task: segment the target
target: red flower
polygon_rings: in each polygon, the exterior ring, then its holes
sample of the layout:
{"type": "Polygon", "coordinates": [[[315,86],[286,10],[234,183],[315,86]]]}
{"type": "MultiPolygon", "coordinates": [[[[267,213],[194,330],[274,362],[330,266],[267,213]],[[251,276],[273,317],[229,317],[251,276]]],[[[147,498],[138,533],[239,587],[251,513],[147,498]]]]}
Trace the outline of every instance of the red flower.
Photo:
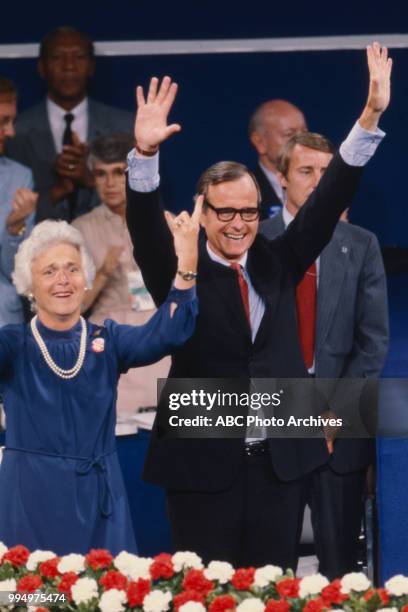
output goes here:
{"type": "Polygon", "coordinates": [[[126,577],[120,572],[115,570],[110,570],[103,575],[99,580],[99,584],[103,586],[105,591],[112,589],[126,590],[127,585],[128,581],[126,577]]]}
{"type": "Polygon", "coordinates": [[[54,578],[61,574],[58,572],[57,566],[59,562],[59,557],[56,557],[49,560],[40,563],[39,567],[39,571],[41,575],[47,578],[54,578]]]}
{"type": "Polygon", "coordinates": [[[49,610],[45,608],[41,607],[37,607],[35,610],[35,612],[49,612],[49,610]]]}
{"type": "Polygon", "coordinates": [[[21,545],[18,545],[9,549],[3,556],[3,562],[8,561],[15,566],[20,566],[25,565],[28,559],[30,554],[29,550],[25,547],[21,545]]]}
{"type": "Polygon", "coordinates": [[[113,558],[109,551],[104,549],[92,549],[86,556],[86,562],[93,570],[104,569],[109,567],[113,559],[113,558]]]}
{"type": "Polygon", "coordinates": [[[206,597],[210,591],[214,588],[214,583],[206,578],[202,570],[194,569],[190,569],[187,573],[184,579],[182,584],[183,588],[187,591],[194,591],[198,592],[202,594],[206,597]]]}
{"type": "Polygon", "coordinates": [[[290,604],[285,600],[281,599],[280,600],[276,600],[270,599],[267,603],[266,607],[265,608],[265,612],[289,612],[290,608],[290,604]]]}
{"type": "Polygon", "coordinates": [[[295,598],[299,596],[299,585],[300,579],[286,578],[276,583],[276,589],[281,598],[285,598],[286,597],[291,598],[295,598]]]}
{"type": "Polygon", "coordinates": [[[368,601],[372,598],[378,596],[383,604],[387,605],[389,602],[389,597],[387,592],[386,589],[381,588],[379,589],[371,589],[364,594],[363,598],[367,601],[368,601]]]}
{"type": "Polygon", "coordinates": [[[401,608],[401,612],[408,612],[408,605],[406,605],[401,608]]]}
{"type": "Polygon", "coordinates": [[[236,606],[236,600],[230,595],[221,595],[223,596],[218,596],[213,600],[208,609],[209,612],[224,612],[231,611],[235,610],[236,606]]]}
{"type": "Polygon", "coordinates": [[[238,590],[249,590],[254,582],[255,568],[251,567],[249,568],[243,568],[236,570],[231,580],[231,584],[238,590]]]}
{"type": "Polygon", "coordinates": [[[29,574],[19,579],[17,585],[17,589],[19,592],[30,593],[35,591],[43,585],[43,583],[40,576],[33,574],[29,574]]]}
{"type": "Polygon", "coordinates": [[[187,590],[189,591],[184,591],[174,596],[173,601],[174,610],[177,612],[179,608],[184,604],[191,601],[200,603],[204,605],[205,599],[204,595],[199,592],[191,590],[187,590]]]}
{"type": "Polygon", "coordinates": [[[154,557],[153,562],[150,567],[150,573],[153,580],[158,580],[162,578],[167,579],[172,578],[175,572],[174,567],[172,561],[172,556],[167,553],[162,553],[154,557]]]}
{"type": "Polygon", "coordinates": [[[66,594],[71,600],[72,597],[71,590],[72,586],[76,583],[78,579],[78,575],[74,572],[66,572],[62,577],[60,582],[58,586],[58,592],[66,594]]]}
{"type": "Polygon", "coordinates": [[[338,578],[328,585],[322,589],[321,594],[325,607],[329,608],[334,604],[340,605],[348,599],[348,595],[341,593],[341,582],[338,578]]]}
{"type": "Polygon", "coordinates": [[[127,593],[127,599],[128,603],[131,608],[138,606],[142,606],[144,598],[151,591],[150,582],[147,580],[140,577],[137,581],[133,581],[128,584],[127,593]]]}
{"type": "Polygon", "coordinates": [[[323,599],[319,597],[315,599],[309,600],[303,608],[303,612],[322,612],[325,606],[323,599]]]}

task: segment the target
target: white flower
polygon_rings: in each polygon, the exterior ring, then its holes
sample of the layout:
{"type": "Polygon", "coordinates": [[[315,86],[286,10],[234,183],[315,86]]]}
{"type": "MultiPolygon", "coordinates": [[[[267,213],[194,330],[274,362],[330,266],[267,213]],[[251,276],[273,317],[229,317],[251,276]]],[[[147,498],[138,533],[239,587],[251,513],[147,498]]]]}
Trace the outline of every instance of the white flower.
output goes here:
{"type": "Polygon", "coordinates": [[[103,612],[120,612],[124,609],[124,605],[127,600],[126,594],[123,590],[115,589],[110,589],[102,594],[99,603],[99,609],[103,612]]]}
{"type": "Polygon", "coordinates": [[[150,574],[149,569],[152,562],[152,558],[143,558],[127,552],[123,551],[115,557],[113,562],[115,567],[122,573],[129,578],[136,581],[140,578],[146,579],[150,579],[150,574]]]}
{"type": "Polygon", "coordinates": [[[385,587],[390,594],[398,597],[404,595],[408,594],[408,578],[402,575],[397,575],[385,582],[385,587]]]}
{"type": "Polygon", "coordinates": [[[206,609],[204,605],[198,602],[195,602],[191,601],[186,603],[179,607],[179,612],[205,612],[206,609]]]}
{"type": "Polygon", "coordinates": [[[205,577],[209,580],[217,580],[221,584],[225,584],[230,581],[235,571],[232,565],[226,562],[216,561],[212,561],[204,571],[205,577]]]}
{"type": "Polygon", "coordinates": [[[0,540],[0,559],[8,550],[8,549],[0,540]]]}
{"type": "Polygon", "coordinates": [[[85,570],[85,557],[79,554],[72,553],[68,555],[61,557],[60,561],[58,564],[57,568],[60,573],[72,572],[79,573],[85,570]]]}
{"type": "MultiPolygon", "coordinates": [[[[378,612],[398,612],[398,608],[394,607],[390,607],[392,608],[381,608],[376,611],[378,612]]],[[[337,610],[335,611],[337,612],[337,610]]]]}
{"type": "Polygon", "coordinates": [[[203,564],[201,559],[196,553],[187,551],[185,552],[178,552],[173,555],[172,560],[176,573],[184,569],[189,568],[197,569],[199,570],[203,568],[203,564]]]}
{"type": "Polygon", "coordinates": [[[12,578],[13,579],[8,579],[1,581],[0,582],[0,592],[9,591],[16,591],[16,580],[12,578]]]}
{"type": "Polygon", "coordinates": [[[329,580],[320,574],[316,574],[314,575],[306,576],[300,581],[299,590],[299,595],[302,599],[310,595],[315,595],[320,593],[322,589],[329,584],[329,580]]]}
{"type": "Polygon", "coordinates": [[[30,571],[35,571],[38,564],[48,560],[56,557],[55,553],[49,551],[37,550],[31,553],[26,564],[27,569],[30,571]]]}
{"type": "Polygon", "coordinates": [[[349,573],[344,576],[341,581],[341,591],[343,594],[347,594],[351,591],[356,591],[360,592],[368,590],[371,586],[371,583],[363,573],[349,573]]]}
{"type": "Polygon", "coordinates": [[[76,605],[87,602],[93,598],[98,598],[98,586],[96,581],[91,578],[85,577],[77,580],[77,582],[73,585],[71,589],[72,597],[76,605]]]}
{"type": "Polygon", "coordinates": [[[264,612],[265,606],[261,599],[257,598],[248,598],[241,602],[236,609],[237,612],[264,612]]]}
{"type": "Polygon", "coordinates": [[[267,565],[260,568],[255,571],[254,581],[254,585],[261,588],[265,587],[272,582],[276,581],[276,578],[283,575],[283,571],[280,567],[271,565],[267,565]]]}
{"type": "Polygon", "coordinates": [[[163,592],[157,589],[152,591],[146,595],[143,601],[143,609],[146,612],[164,612],[169,609],[169,605],[172,599],[172,595],[170,591],[163,592]]]}

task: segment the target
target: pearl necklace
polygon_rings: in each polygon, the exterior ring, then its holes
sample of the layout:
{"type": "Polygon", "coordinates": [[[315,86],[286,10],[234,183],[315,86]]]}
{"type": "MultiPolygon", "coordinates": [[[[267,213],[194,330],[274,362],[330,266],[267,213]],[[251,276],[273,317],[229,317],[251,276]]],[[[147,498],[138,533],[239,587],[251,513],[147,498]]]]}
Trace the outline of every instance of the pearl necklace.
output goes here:
{"type": "Polygon", "coordinates": [[[45,343],[38,330],[37,325],[37,316],[35,316],[30,323],[33,336],[39,347],[45,361],[50,368],[55,374],[64,379],[72,379],[78,374],[83,364],[85,357],[87,334],[86,322],[82,316],[80,317],[81,327],[82,327],[79,352],[76,364],[71,369],[62,369],[56,364],[49,353],[45,343]]]}

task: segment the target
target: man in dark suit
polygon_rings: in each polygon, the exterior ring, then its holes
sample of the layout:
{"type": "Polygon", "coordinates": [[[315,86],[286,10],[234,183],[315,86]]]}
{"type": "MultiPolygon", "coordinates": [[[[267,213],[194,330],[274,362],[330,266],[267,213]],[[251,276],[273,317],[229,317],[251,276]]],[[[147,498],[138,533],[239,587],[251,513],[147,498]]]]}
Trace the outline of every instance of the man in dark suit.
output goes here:
{"type": "MultiPolygon", "coordinates": [[[[189,342],[174,355],[170,376],[177,378],[238,379],[307,377],[297,333],[295,298],[296,285],[330,239],[341,213],[351,201],[362,173],[359,165],[368,160],[381,136],[377,128],[379,118],[388,105],[391,63],[386,50],[375,44],[367,50],[370,73],[370,89],[365,109],[316,189],[282,238],[271,242],[257,234],[259,214],[259,193],[255,180],[245,167],[234,162],[221,162],[209,168],[199,180],[197,192],[205,199],[201,220],[206,236],[200,247],[197,289],[200,302],[196,330],[189,342]]],[[[174,542],[178,549],[195,550],[207,562],[213,559],[225,560],[237,565],[263,565],[270,562],[295,569],[307,474],[328,462],[329,450],[323,437],[314,439],[283,439],[248,441],[240,439],[173,439],[163,435],[160,407],[143,474],[147,480],[165,487],[174,542]]],[[[176,271],[176,259],[158,195],[158,146],[181,128],[178,124],[167,125],[167,118],[178,88],[165,76],[159,88],[157,79],[152,79],[146,101],[141,87],[137,88],[138,107],[135,129],[136,149],[128,156],[129,174],[127,220],[136,259],[140,266],[148,289],[157,303],[163,301],[176,271]]],[[[183,278],[189,278],[191,270],[177,270],[183,278]]]]}
{"type": "Polygon", "coordinates": [[[132,133],[133,118],[131,113],[102,104],[87,97],[87,87],[95,68],[93,43],[87,35],[71,28],[59,28],[46,36],[41,43],[38,70],[47,87],[47,98],[21,114],[16,124],[16,137],[10,144],[8,152],[10,157],[31,168],[34,176],[34,188],[39,194],[36,218],[37,222],[48,218],[69,220],[88,211],[99,203],[93,189],[93,176],[86,164],[87,148],[86,144],[101,136],[116,132],[132,133]]]}
{"type": "MultiPolygon", "coordinates": [[[[376,237],[365,229],[340,221],[329,243],[322,252],[315,265],[316,276],[304,280],[298,287],[297,295],[299,332],[305,324],[309,329],[310,363],[305,349],[304,356],[309,373],[321,378],[363,378],[379,376],[385,361],[388,344],[388,316],[386,278],[380,250],[376,237]],[[313,303],[313,311],[303,319],[301,299],[305,300],[305,290],[313,303]]],[[[367,468],[373,458],[372,444],[366,440],[337,439],[333,445],[333,451],[325,466],[321,466],[310,476],[309,503],[311,507],[317,554],[320,562],[319,571],[332,579],[357,569],[358,540],[363,510],[363,492],[367,468]]],[[[324,136],[303,131],[292,137],[282,150],[277,164],[286,193],[286,201],[282,212],[260,224],[260,232],[270,240],[280,236],[301,210],[309,195],[318,185],[334,154],[334,147],[324,136]]]]}
{"type": "Polygon", "coordinates": [[[251,143],[257,152],[258,156],[258,163],[253,171],[259,186],[261,195],[261,219],[267,219],[280,211],[285,199],[284,191],[278,177],[277,162],[279,152],[290,137],[299,132],[305,131],[307,127],[305,117],[300,109],[286,100],[274,99],[265,102],[259,106],[252,115],[249,121],[248,134],[251,143]]]}

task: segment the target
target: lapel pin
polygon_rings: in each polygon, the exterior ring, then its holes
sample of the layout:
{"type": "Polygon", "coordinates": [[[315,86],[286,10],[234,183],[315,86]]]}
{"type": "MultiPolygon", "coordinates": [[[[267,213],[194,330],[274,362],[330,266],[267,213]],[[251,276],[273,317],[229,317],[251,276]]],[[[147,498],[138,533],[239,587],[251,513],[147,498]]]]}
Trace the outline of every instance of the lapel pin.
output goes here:
{"type": "Polygon", "coordinates": [[[345,254],[348,252],[348,248],[346,246],[342,246],[341,248],[341,252],[345,254]]]}
{"type": "Polygon", "coordinates": [[[105,341],[103,338],[97,337],[99,338],[95,338],[92,342],[91,347],[93,351],[98,353],[104,351],[104,347],[105,341]]]}

